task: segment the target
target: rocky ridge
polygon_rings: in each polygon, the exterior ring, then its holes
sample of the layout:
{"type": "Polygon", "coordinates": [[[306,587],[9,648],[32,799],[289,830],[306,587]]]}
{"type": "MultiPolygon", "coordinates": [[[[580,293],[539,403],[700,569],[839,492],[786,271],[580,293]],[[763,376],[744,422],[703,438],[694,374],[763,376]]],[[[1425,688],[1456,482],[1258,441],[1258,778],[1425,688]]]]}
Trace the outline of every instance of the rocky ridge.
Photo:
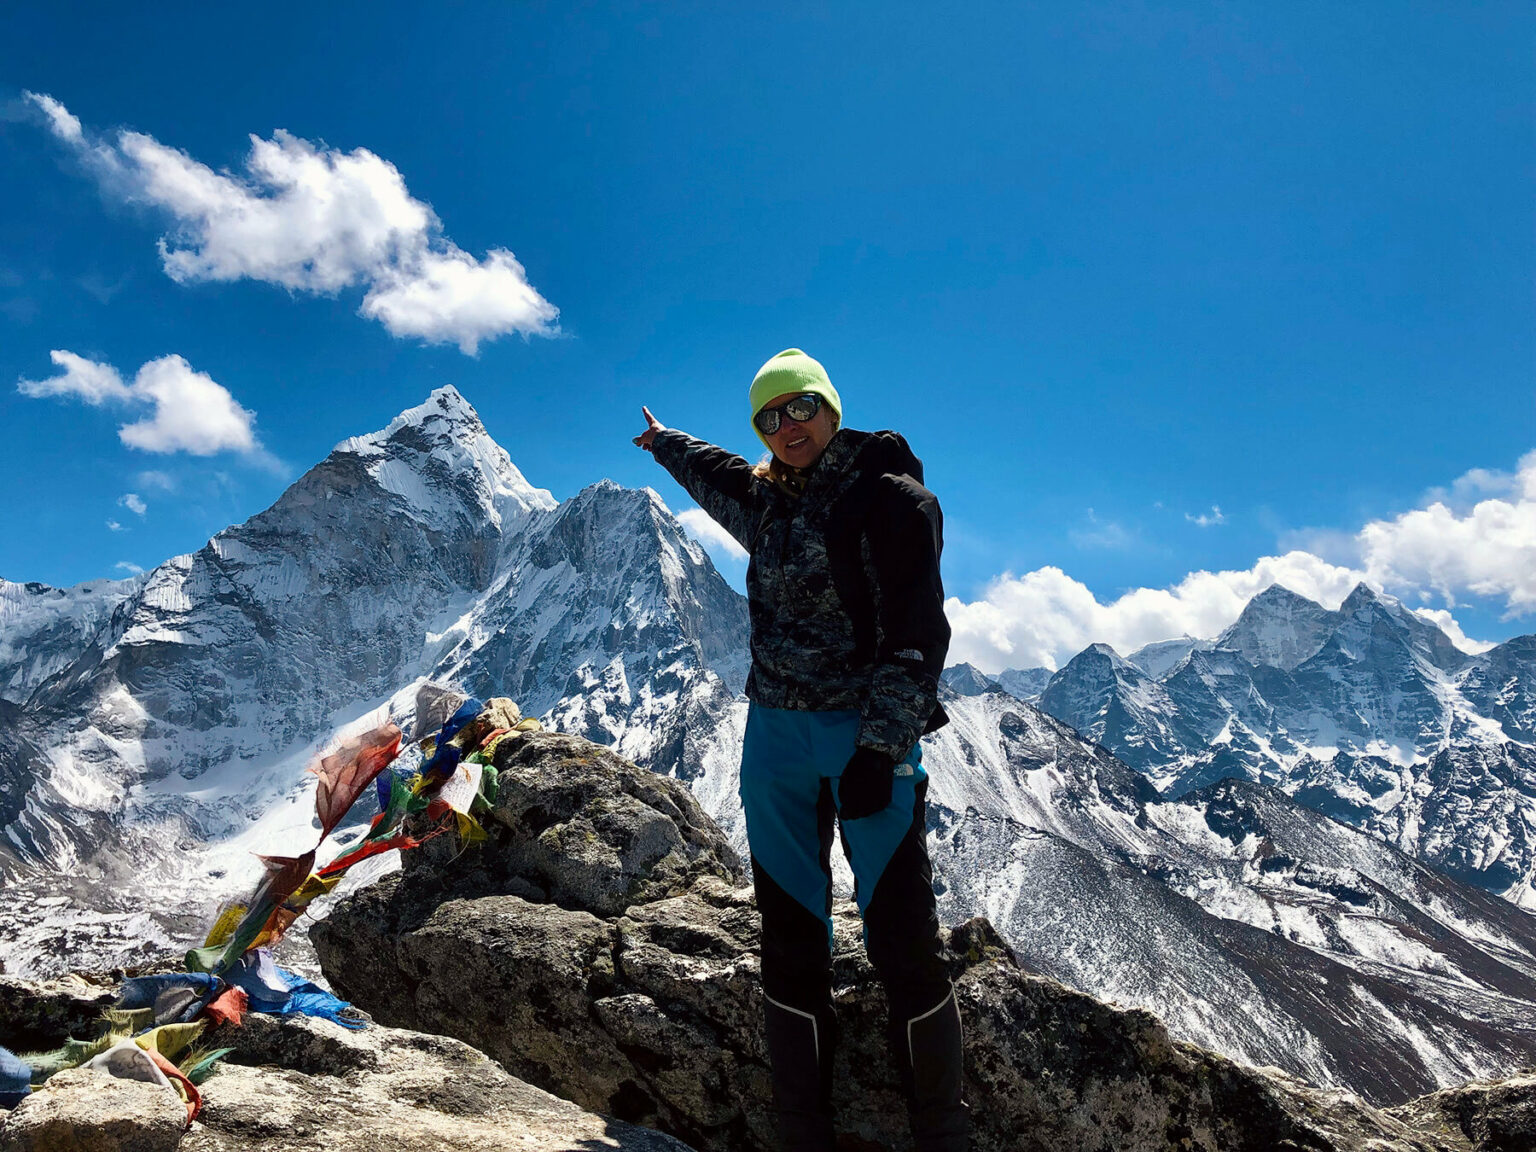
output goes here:
{"type": "MultiPolygon", "coordinates": [[[[492,1055],[522,1078],[592,1109],[674,1134],[702,1152],[769,1149],[767,1066],[761,1038],[755,906],[728,846],[681,785],[658,779],[637,798],[635,769],[608,751],[564,735],[526,737],[501,771],[513,790],[493,814],[490,840],[458,857],[417,855],[404,870],[347,899],[313,934],[329,980],[383,1021],[456,1036],[492,1055]],[[675,834],[651,842],[668,874],[636,886],[632,873],[638,826],[673,822],[675,834]],[[585,882],[554,888],[567,859],[585,882]]],[[[1264,1152],[1280,1149],[1440,1152],[1503,1148],[1498,1139],[1536,1137],[1536,1077],[1471,1089],[1457,1104],[1419,1101],[1408,1112],[1377,1111],[1348,1094],[1319,1091],[1276,1071],[1248,1068],[1173,1038],[1152,1014],[1107,1005],[1024,970],[985,920],[973,919],[949,931],[950,960],[967,1029],[966,1083],[978,1151],[1162,1152],[1169,1148],[1264,1152]],[[1484,1128],[1504,1135],[1471,1138],[1446,1120],[1459,1107],[1484,1128]]],[[[838,1056],[836,1102],[847,1147],[905,1148],[901,1105],[884,1051],[883,997],[862,951],[857,913],[845,902],[836,916],[835,984],[844,1040],[838,1056]]]]}
{"type": "MultiPolygon", "coordinates": [[[[183,1136],[171,1114],[181,1109],[170,1093],[103,1092],[83,1074],[62,1074],[0,1121],[0,1150],[22,1152],[114,1141],[119,1148],[301,1152],[323,1149],[564,1148],[759,1150],[770,1148],[754,903],[735,853],[682,783],[645,771],[581,737],[534,733],[507,744],[497,758],[502,788],[483,843],[460,850],[439,840],[407,858],[407,868],[353,895],[313,930],[330,982],[386,1023],[355,1034],[323,1020],[255,1017],[206,1038],[237,1051],[204,1087],[205,1111],[183,1136]]],[[[1536,1074],[1459,1087],[1392,1110],[1375,1110],[1349,1094],[1318,1090],[1274,1070],[1249,1068],[1173,1038],[1152,1014],[1110,1006],[1025,970],[985,920],[973,919],[948,931],[949,958],[967,1031],[966,1082],[978,1152],[1166,1152],[1511,1152],[1536,1140],[1536,1074]]],[[[836,914],[835,983],[844,1039],[836,1067],[843,1148],[905,1148],[894,1076],[884,1057],[883,998],[862,950],[856,912],[845,902],[836,914]]],[[[110,986],[75,980],[47,988],[6,979],[0,1002],[0,1045],[42,1048],[84,1028],[110,995],[110,986]]]]}
{"type": "MultiPolygon", "coordinates": [[[[81,1070],[60,1072],[8,1114],[0,1108],[0,1148],[7,1152],[107,1152],[375,1152],[382,1148],[408,1150],[462,1149],[471,1152],[563,1152],[574,1147],[639,1152],[685,1152],[685,1145],[663,1134],[593,1113],[516,1078],[487,1056],[456,1040],[377,1025],[357,1033],[320,1018],[251,1015],[238,1027],[217,1028],[206,1037],[208,1045],[236,1049],[203,1087],[204,1109],[189,1129],[183,1102],[167,1088],[81,1070]]],[[[55,1022],[51,1028],[0,1009],[0,1046],[54,1045],[70,1034],[82,1035],[105,997],[79,984],[36,985],[10,981],[3,988],[55,1022]]]]}

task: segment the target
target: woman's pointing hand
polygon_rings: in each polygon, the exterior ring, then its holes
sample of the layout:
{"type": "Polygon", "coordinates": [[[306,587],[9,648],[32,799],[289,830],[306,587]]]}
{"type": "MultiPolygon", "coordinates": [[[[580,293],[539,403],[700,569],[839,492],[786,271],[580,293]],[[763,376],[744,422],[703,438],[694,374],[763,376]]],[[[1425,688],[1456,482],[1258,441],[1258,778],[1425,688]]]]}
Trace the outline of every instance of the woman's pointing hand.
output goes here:
{"type": "Polygon", "coordinates": [[[665,430],[665,426],[655,419],[647,407],[642,406],[642,412],[647,422],[647,429],[641,434],[633,438],[633,443],[647,451],[651,451],[653,441],[657,432],[665,430]]]}

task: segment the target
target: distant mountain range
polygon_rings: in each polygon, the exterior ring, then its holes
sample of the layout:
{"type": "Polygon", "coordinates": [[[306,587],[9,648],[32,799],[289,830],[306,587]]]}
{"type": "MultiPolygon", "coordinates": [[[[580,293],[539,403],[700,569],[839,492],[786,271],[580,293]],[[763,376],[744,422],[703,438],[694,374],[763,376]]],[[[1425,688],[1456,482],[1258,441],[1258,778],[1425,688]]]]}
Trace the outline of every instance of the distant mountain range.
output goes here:
{"type": "MultiPolygon", "coordinates": [[[[1536,919],[1484,889],[1501,887],[1494,866],[1519,870],[1520,789],[1504,768],[1528,752],[1530,649],[1515,642],[1474,659],[1391,600],[1360,590],[1335,614],[1273,588],[1216,642],[1177,641],[1122,658],[1095,645],[1058,672],[945,673],[950,725],[925,740],[934,863],[946,918],[988,914],[1029,965],[1100,997],[1155,1010],[1178,1033],[1235,1056],[1388,1101],[1536,1062],[1536,919]],[[1414,824],[1414,837],[1366,835],[1322,815],[1329,805],[1414,824]],[[1506,818],[1508,835],[1475,840],[1476,812],[1506,818]],[[1435,870],[1410,857],[1451,863],[1481,843],[1476,867],[1435,870]],[[1391,771],[1401,792],[1371,789],[1391,771]]],[[[526,712],[686,782],[740,848],[746,835],[736,794],[748,625],[745,607],[654,492],[599,482],[561,503],[526,481],[457,391],[444,387],[379,432],[345,441],[262,513],[140,577],[65,589],[0,581],[0,878],[6,887],[0,956],[13,971],[43,972],[157,956],[202,930],[216,900],[255,877],[249,852],[300,852],[312,844],[309,760],[328,740],[391,716],[412,732],[415,686],[428,677],[516,699],[526,712]]]]}
{"type": "MultiPolygon", "coordinates": [[[[1176,797],[1228,777],[1263,782],[1313,809],[1366,830],[1433,866],[1526,907],[1536,907],[1536,636],[1520,636],[1477,656],[1462,651],[1433,623],[1362,583],[1335,612],[1275,584],[1252,599],[1234,624],[1213,640],[1173,639],[1122,657],[1106,644],[1091,645],[1055,672],[1034,697],[1019,694],[1144,773],[1163,794],[1176,797]]],[[[982,691],[1040,671],[986,677],[968,665],[947,669],[944,679],[959,691],[982,691]]]]}

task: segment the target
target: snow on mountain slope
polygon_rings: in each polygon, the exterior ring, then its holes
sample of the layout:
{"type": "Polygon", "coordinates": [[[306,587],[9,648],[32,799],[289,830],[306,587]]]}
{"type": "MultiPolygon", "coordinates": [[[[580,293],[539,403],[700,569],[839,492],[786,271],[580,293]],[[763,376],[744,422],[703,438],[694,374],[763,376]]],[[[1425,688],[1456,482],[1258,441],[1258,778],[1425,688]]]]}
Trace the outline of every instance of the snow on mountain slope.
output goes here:
{"type": "Polygon", "coordinates": [[[1536,1051],[1536,922],[1509,904],[1440,875],[1370,837],[1323,818],[1264,786],[1229,781],[1176,802],[1160,798],[1145,779],[1048,716],[1000,693],[945,700],[953,724],[925,739],[925,760],[933,775],[930,818],[935,865],[948,918],[980,912],[991,918],[1029,965],[1099,997],[1150,1008],[1182,1036],[1251,1062],[1275,1064],[1320,1084],[1345,1086],[1378,1100],[1395,1100],[1443,1084],[1528,1062],[1536,1051]]]}
{"type": "Polygon", "coordinates": [[[1174,796],[1232,777],[1271,783],[1319,811],[1357,824],[1412,854],[1526,906],[1535,907],[1536,805],[1536,637],[1519,637],[1478,656],[1460,651],[1436,625],[1362,584],[1333,612],[1276,585],[1257,595],[1220,638],[1193,646],[1184,658],[1145,682],[1124,671],[1113,651],[1101,645],[1086,650],[1055,675],[1040,699],[1042,707],[1142,770],[1162,790],[1174,796]]]}
{"type": "MultiPolygon", "coordinates": [[[[74,631],[28,642],[28,668],[57,667],[19,706],[0,702],[0,866],[14,913],[0,929],[0,944],[12,949],[29,928],[89,912],[92,899],[111,912],[127,890],[140,906],[163,912],[168,933],[186,928],[180,915],[251,882],[254,859],[236,875],[205,866],[207,847],[233,841],[314,786],[303,772],[321,740],[425,677],[457,679],[473,691],[512,695],[531,713],[611,740],[660,771],[699,773],[701,708],[730,700],[745,671],[746,608],[653,494],[598,483],[562,505],[527,483],[457,391],[445,387],[377,433],[343,442],[266,511],[124,587],[122,602],[74,631]],[[23,907],[26,886],[38,892],[61,890],[81,905],[23,907]]],[[[96,940],[104,959],[114,945],[109,932],[96,940]]]]}
{"type": "Polygon", "coordinates": [[[37,583],[16,583],[0,578],[0,701],[22,705],[38,686],[80,657],[95,635],[116,610],[144,584],[144,575],[128,579],[91,581],[66,590],[37,583]]]}
{"type": "MultiPolygon", "coordinates": [[[[247,887],[256,874],[251,852],[297,853],[313,844],[311,759],[328,741],[392,717],[411,730],[414,685],[426,676],[513,698],[549,725],[608,743],[638,762],[685,779],[740,849],[746,834],[736,793],[747,641],[746,609],[654,493],[598,482],[560,504],[528,483],[453,389],[442,389],[377,433],[345,441],[265,512],[133,581],[38,593],[20,584],[0,587],[17,604],[0,638],[8,681],[27,691],[0,698],[0,865],[7,901],[0,954],[14,970],[141,960],[192,940],[220,896],[247,887]]],[[[936,874],[947,918],[988,913],[1031,963],[1093,993],[1152,1008],[1183,1036],[1384,1099],[1532,1061],[1533,945],[1524,913],[1418,867],[1262,787],[1216,784],[1177,802],[1159,794],[1146,777],[1037,710],[973,677],[976,695],[946,697],[953,723],[925,741],[936,874]]],[[[1249,663],[1239,649],[1194,645],[1159,678],[1098,648],[1052,679],[1056,693],[1139,755],[1177,747],[1175,774],[1210,768],[1213,747],[1262,778],[1276,765],[1314,764],[1275,718],[1306,708],[1291,670],[1249,663]]],[[[1397,812],[1426,846],[1447,836],[1445,860],[1473,841],[1452,835],[1464,811],[1434,797],[1455,796],[1490,832],[1465,859],[1474,874],[1520,846],[1517,804],[1494,823],[1503,785],[1525,787],[1510,766],[1490,760],[1478,776],[1456,761],[1439,782],[1386,776],[1399,762],[1373,753],[1347,782],[1330,780],[1317,760],[1315,788],[1383,817],[1397,812]]],[[[1329,652],[1393,654],[1426,677],[1529,725],[1526,650],[1512,642],[1464,666],[1394,612],[1360,602],[1361,619],[1329,652]]],[[[1397,723],[1403,704],[1359,710],[1397,723]]],[[[1295,667],[1319,670],[1326,643],[1295,667]]],[[[359,833],[342,827],[330,851],[359,833]]]]}

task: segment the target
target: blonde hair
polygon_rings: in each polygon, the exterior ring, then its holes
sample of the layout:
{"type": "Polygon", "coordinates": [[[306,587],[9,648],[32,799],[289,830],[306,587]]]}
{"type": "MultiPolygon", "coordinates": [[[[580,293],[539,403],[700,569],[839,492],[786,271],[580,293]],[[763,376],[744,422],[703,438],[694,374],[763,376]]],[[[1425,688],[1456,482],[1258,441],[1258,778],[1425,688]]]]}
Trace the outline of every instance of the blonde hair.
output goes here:
{"type": "MultiPolygon", "coordinates": [[[[768,481],[793,496],[799,497],[805,487],[806,477],[799,469],[785,463],[770,451],[752,468],[754,476],[768,481]]],[[[841,422],[840,413],[829,405],[827,409],[830,415],[834,435],[839,430],[841,422]]]]}

